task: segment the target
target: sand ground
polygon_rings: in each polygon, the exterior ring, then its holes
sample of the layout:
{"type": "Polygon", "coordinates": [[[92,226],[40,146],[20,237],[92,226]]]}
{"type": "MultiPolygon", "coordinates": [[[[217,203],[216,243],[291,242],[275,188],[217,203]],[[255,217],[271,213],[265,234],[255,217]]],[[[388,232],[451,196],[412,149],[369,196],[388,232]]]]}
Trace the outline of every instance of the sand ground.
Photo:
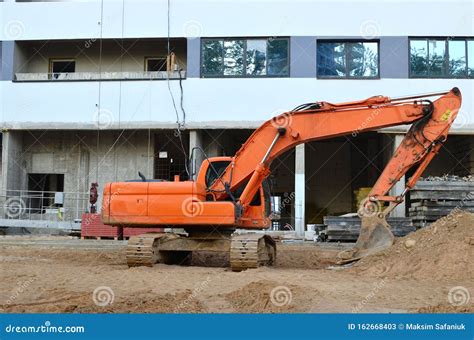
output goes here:
{"type": "Polygon", "coordinates": [[[349,267],[343,268],[331,266],[337,255],[344,247],[336,244],[312,245],[296,245],[278,244],[278,260],[276,266],[253,269],[242,272],[235,272],[219,267],[182,266],[158,264],[151,268],[145,267],[128,268],[125,261],[125,243],[120,241],[71,239],[66,237],[33,237],[7,236],[0,239],[0,312],[98,312],[166,313],[289,312],[361,312],[473,312],[473,300],[456,307],[447,300],[451,288],[460,286],[474,293],[473,278],[469,275],[434,278],[428,276],[400,275],[391,272],[377,262],[367,270],[367,263],[360,268],[349,267]]]}

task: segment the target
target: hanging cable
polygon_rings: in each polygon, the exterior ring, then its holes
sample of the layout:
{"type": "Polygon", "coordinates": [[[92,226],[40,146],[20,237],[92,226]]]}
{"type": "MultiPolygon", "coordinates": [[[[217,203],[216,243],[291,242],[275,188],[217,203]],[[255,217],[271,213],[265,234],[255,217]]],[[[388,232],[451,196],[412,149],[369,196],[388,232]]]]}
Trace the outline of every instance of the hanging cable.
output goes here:
{"type": "Polygon", "coordinates": [[[99,84],[98,93],[97,116],[97,134],[96,153],[97,157],[96,172],[96,183],[100,182],[99,181],[99,165],[100,161],[99,157],[100,137],[100,126],[101,104],[101,97],[102,75],[102,53],[103,45],[102,47],[103,29],[103,20],[104,0],[101,0],[100,28],[99,54],[99,84]]]}
{"type": "MultiPolygon", "coordinates": [[[[176,122],[177,126],[176,129],[176,134],[179,139],[180,144],[185,160],[184,164],[186,173],[189,179],[190,175],[188,167],[188,159],[187,155],[182,138],[182,130],[185,126],[184,127],[185,122],[180,120],[179,114],[177,108],[173,93],[171,89],[170,82],[170,73],[169,75],[170,70],[167,70],[168,73],[167,78],[167,85],[170,95],[175,113],[176,117],[176,122]]],[[[170,0],[167,0],[167,58],[170,58],[171,54],[170,41],[170,0]]],[[[185,112],[183,109],[183,97],[182,86],[180,82],[181,94],[181,98],[180,102],[181,104],[181,108],[184,116],[185,112]]],[[[181,69],[179,72],[181,77],[181,69]]]]}

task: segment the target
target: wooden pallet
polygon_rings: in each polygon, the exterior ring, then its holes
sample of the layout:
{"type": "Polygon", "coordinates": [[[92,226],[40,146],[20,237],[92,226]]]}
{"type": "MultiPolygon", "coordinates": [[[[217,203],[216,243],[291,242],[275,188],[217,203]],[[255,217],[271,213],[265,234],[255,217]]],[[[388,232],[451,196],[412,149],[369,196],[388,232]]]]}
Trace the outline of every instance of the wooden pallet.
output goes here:
{"type": "Polygon", "coordinates": [[[87,239],[104,240],[117,240],[119,239],[118,236],[113,236],[115,237],[109,236],[81,236],[82,241],[83,240],[87,239]]]}

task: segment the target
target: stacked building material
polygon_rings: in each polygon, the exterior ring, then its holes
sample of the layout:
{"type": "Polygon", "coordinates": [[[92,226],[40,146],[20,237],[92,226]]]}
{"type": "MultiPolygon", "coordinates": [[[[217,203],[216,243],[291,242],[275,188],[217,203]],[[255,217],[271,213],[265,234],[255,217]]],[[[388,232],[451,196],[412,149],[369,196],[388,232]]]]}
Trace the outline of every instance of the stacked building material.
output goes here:
{"type": "Polygon", "coordinates": [[[410,193],[408,201],[409,211],[409,215],[412,219],[415,227],[420,228],[425,226],[455,211],[462,210],[474,212],[474,177],[470,176],[465,177],[451,176],[443,176],[441,177],[431,177],[424,179],[420,179],[410,193]]]}
{"type": "MultiPolygon", "coordinates": [[[[324,223],[328,226],[325,230],[321,232],[327,241],[333,241],[352,242],[356,241],[360,232],[361,223],[361,219],[357,216],[345,217],[347,216],[324,216],[324,223]]],[[[387,221],[391,227],[391,231],[395,236],[400,237],[404,236],[411,232],[416,230],[413,226],[410,218],[400,217],[394,217],[392,218],[388,218],[387,221]]]]}

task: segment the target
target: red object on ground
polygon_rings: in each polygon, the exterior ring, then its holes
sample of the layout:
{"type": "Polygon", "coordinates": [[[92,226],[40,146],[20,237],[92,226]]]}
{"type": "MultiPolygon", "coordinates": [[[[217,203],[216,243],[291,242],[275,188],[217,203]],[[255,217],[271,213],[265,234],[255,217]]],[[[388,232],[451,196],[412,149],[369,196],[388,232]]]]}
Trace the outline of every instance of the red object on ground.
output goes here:
{"type": "MultiPolygon", "coordinates": [[[[116,238],[120,237],[120,228],[115,226],[106,225],[102,223],[101,214],[84,213],[82,216],[81,229],[81,237],[112,237],[116,238]]],[[[165,228],[149,227],[123,227],[123,237],[128,238],[128,237],[145,233],[156,232],[163,232],[165,228]]]]}
{"type": "Polygon", "coordinates": [[[101,218],[100,214],[83,213],[82,217],[81,226],[81,237],[113,237],[115,238],[119,236],[119,228],[103,224],[101,218]]]}
{"type": "Polygon", "coordinates": [[[149,228],[143,227],[124,227],[123,234],[124,237],[128,237],[146,233],[157,232],[163,232],[164,230],[164,228],[153,228],[147,227],[149,228]]]}

